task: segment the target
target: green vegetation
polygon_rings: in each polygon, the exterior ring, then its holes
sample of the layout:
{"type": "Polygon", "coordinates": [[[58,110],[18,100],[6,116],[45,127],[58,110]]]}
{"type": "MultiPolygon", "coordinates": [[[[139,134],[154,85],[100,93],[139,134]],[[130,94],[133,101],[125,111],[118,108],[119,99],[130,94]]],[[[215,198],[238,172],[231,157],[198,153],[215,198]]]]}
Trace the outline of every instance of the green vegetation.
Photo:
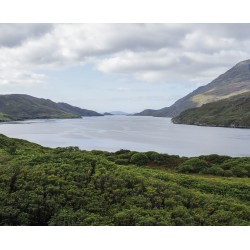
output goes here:
{"type": "Polygon", "coordinates": [[[36,119],[49,119],[53,118],[58,119],[79,118],[82,116],[99,116],[102,115],[94,111],[78,108],[65,103],[56,103],[48,99],[37,98],[27,95],[15,94],[10,95],[0,95],[0,122],[7,121],[15,120],[36,119]]]}
{"type": "Polygon", "coordinates": [[[7,122],[12,120],[9,116],[3,113],[0,113],[0,122],[7,122]]]}
{"type": "Polygon", "coordinates": [[[194,125],[211,126],[233,127],[244,128],[250,128],[250,92],[248,92],[243,94],[231,97],[230,98],[211,103],[205,104],[201,107],[187,110],[183,112],[178,116],[173,118],[172,121],[175,123],[190,124],[194,125]]]}
{"type": "Polygon", "coordinates": [[[131,158],[131,163],[135,164],[139,166],[148,165],[146,164],[150,161],[149,160],[146,154],[144,153],[136,153],[132,155],[131,158]]]}
{"type": "Polygon", "coordinates": [[[57,103],[58,107],[59,107],[64,110],[70,113],[72,113],[76,115],[83,116],[101,116],[103,115],[99,113],[91,110],[84,109],[74,106],[70,105],[66,103],[57,103]]]}
{"type": "Polygon", "coordinates": [[[250,181],[249,177],[250,163],[250,158],[233,158],[226,156],[211,155],[190,158],[160,154],[153,152],[140,153],[127,150],[123,150],[113,153],[95,150],[91,151],[80,150],[76,147],[59,148],[53,149],[40,146],[23,140],[12,139],[0,134],[0,225],[7,225],[250,225],[250,181]]]}

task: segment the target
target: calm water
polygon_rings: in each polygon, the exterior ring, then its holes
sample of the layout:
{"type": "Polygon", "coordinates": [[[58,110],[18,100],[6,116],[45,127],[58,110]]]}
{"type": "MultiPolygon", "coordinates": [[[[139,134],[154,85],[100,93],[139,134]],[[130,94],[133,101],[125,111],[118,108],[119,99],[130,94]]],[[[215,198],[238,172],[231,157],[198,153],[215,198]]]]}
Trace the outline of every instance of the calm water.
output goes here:
{"type": "Polygon", "coordinates": [[[139,151],[154,151],[171,154],[175,154],[189,156],[195,156],[205,154],[224,154],[234,156],[250,156],[250,129],[216,128],[172,124],[169,118],[138,117],[122,116],[105,116],[103,117],[86,117],[82,119],[54,120],[31,120],[22,122],[4,123],[0,123],[0,133],[4,134],[10,137],[21,138],[46,146],[52,147],[65,146],[78,146],[82,149],[90,150],[95,149],[110,151],[116,151],[120,149],[127,149],[139,151]]]}

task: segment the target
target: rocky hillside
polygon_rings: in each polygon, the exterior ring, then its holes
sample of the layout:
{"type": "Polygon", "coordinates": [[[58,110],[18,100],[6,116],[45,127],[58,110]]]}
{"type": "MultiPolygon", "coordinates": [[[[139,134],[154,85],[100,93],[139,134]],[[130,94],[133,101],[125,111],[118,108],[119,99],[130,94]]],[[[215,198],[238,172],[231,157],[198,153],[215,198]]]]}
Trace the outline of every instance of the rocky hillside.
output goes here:
{"type": "Polygon", "coordinates": [[[168,107],[158,110],[145,110],[134,115],[150,116],[169,117],[173,117],[179,115],[183,111],[188,109],[202,106],[204,104],[224,99],[233,96],[238,95],[250,91],[250,60],[246,60],[241,62],[237,64],[232,68],[205,86],[200,87],[191,93],[175,102],[172,106],[168,107]]]}

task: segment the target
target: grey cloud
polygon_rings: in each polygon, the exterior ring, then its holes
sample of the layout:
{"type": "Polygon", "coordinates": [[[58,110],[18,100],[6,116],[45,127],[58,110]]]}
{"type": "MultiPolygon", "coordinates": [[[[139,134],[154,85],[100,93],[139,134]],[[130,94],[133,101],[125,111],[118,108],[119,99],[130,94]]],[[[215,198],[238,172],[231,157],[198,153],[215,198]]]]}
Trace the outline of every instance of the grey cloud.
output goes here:
{"type": "Polygon", "coordinates": [[[208,33],[218,36],[229,37],[234,38],[241,41],[245,39],[249,39],[250,37],[250,25],[247,23],[242,23],[238,24],[234,23],[228,23],[226,24],[202,24],[195,26],[198,27],[200,26],[201,31],[202,30],[209,31],[208,33]]]}
{"type": "Polygon", "coordinates": [[[112,41],[112,45],[117,51],[124,50],[139,51],[158,50],[165,47],[178,47],[180,41],[184,38],[186,33],[189,31],[188,27],[177,25],[171,24],[167,25],[157,24],[147,24],[141,25],[125,24],[119,24],[115,26],[115,29],[119,35],[116,39],[112,41]]]}
{"type": "MultiPolygon", "coordinates": [[[[141,80],[156,81],[170,79],[174,77],[186,78],[186,81],[192,80],[197,81],[201,81],[201,84],[215,77],[219,74],[239,61],[247,59],[250,57],[248,45],[250,44],[250,36],[245,34],[250,27],[248,24],[198,24],[179,25],[182,29],[179,28],[175,30],[176,27],[169,31],[176,39],[174,44],[169,43],[164,47],[159,46],[159,48],[155,49],[149,46],[146,51],[136,51],[132,49],[127,53],[125,52],[114,54],[107,58],[100,60],[97,65],[98,69],[107,73],[130,74],[141,80]],[[180,32],[180,36],[174,36],[180,32]]],[[[165,26],[160,26],[162,32],[158,32],[159,35],[154,39],[159,40],[164,39],[162,33],[171,27],[167,25],[165,26]]]]}
{"type": "Polygon", "coordinates": [[[37,38],[42,36],[48,32],[52,31],[53,25],[51,24],[0,24],[0,46],[10,47],[14,47],[19,45],[25,41],[26,41],[33,38],[37,38]]]}
{"type": "Polygon", "coordinates": [[[103,33],[103,37],[108,36],[107,41],[110,45],[108,50],[102,52],[112,52],[114,53],[125,50],[142,52],[145,51],[153,51],[165,48],[174,49],[183,47],[187,42],[187,38],[193,35],[197,34],[197,39],[195,45],[195,50],[202,50],[211,53],[220,49],[227,49],[230,45],[234,46],[233,41],[239,42],[250,39],[250,24],[138,24],[111,24],[107,30],[106,29],[107,34],[103,33]]]}

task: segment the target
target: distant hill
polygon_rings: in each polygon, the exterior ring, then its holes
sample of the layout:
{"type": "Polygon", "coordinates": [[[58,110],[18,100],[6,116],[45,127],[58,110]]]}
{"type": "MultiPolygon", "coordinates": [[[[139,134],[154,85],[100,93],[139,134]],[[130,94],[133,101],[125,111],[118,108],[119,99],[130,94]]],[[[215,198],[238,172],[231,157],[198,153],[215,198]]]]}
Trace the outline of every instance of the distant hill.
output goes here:
{"type": "Polygon", "coordinates": [[[204,104],[216,101],[250,91],[250,60],[246,60],[241,62],[237,64],[232,68],[205,86],[200,87],[191,93],[175,102],[172,106],[157,110],[148,109],[134,115],[145,116],[168,117],[173,117],[179,115],[183,111],[188,109],[202,106],[204,104]]]}
{"type": "Polygon", "coordinates": [[[74,106],[71,105],[66,103],[57,103],[58,106],[62,109],[71,113],[76,114],[74,115],[85,116],[101,116],[103,115],[95,111],[84,109],[74,106]]]}
{"type": "Polygon", "coordinates": [[[108,112],[104,112],[106,113],[103,113],[103,115],[107,116],[111,116],[114,115],[108,112]]]}
{"type": "Polygon", "coordinates": [[[250,128],[250,92],[248,92],[243,94],[235,96],[225,99],[211,103],[205,104],[200,107],[187,110],[182,112],[179,116],[172,118],[173,123],[177,123],[194,125],[211,126],[233,127],[242,128],[250,128]]]}
{"type": "Polygon", "coordinates": [[[128,113],[121,111],[113,111],[108,113],[112,114],[110,115],[128,115],[128,113]]]}
{"type": "Polygon", "coordinates": [[[67,109],[62,107],[62,105],[56,103],[48,99],[38,98],[27,95],[19,94],[11,94],[9,95],[0,95],[0,121],[22,120],[29,119],[39,119],[62,118],[78,118],[82,116],[75,111],[67,109]]]}
{"type": "Polygon", "coordinates": [[[159,113],[157,112],[161,110],[148,109],[146,109],[141,112],[133,114],[135,116],[159,116],[157,114],[159,113]]]}

